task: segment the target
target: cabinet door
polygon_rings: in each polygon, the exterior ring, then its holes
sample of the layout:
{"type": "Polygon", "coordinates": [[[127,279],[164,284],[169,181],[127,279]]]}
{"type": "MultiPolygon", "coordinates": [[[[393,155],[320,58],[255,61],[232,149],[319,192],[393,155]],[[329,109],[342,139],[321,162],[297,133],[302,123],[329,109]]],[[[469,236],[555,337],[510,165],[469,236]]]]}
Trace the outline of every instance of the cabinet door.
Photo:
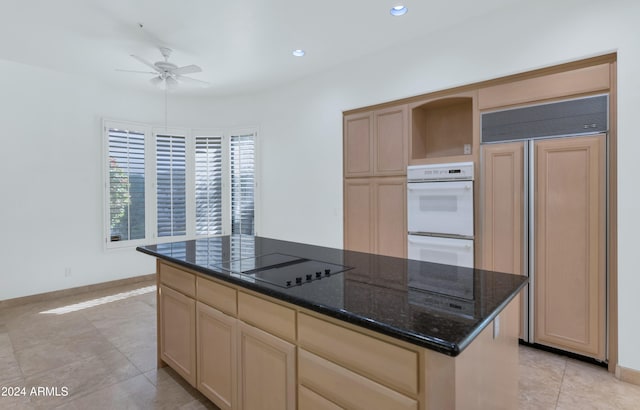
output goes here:
{"type": "Polygon", "coordinates": [[[161,284],[159,294],[160,326],[159,333],[160,341],[159,346],[161,359],[170,366],[194,387],[196,386],[196,329],[195,300],[165,286],[161,284]]]}
{"type": "MultiPolygon", "coordinates": [[[[480,213],[481,223],[481,267],[485,269],[516,274],[522,274],[524,261],[523,247],[524,223],[524,142],[482,145],[481,190],[481,209],[480,213]]],[[[520,318],[527,311],[524,305],[528,299],[521,297],[520,318]]],[[[520,336],[524,340],[526,332],[524,328],[526,321],[522,320],[520,336]]]]}
{"type": "Polygon", "coordinates": [[[605,322],[605,292],[606,288],[605,261],[605,135],[538,141],[535,145],[535,187],[536,193],[534,223],[536,237],[534,254],[535,266],[535,342],[556,347],[604,360],[605,322]]]}
{"type": "Polygon", "coordinates": [[[383,255],[399,257],[406,257],[407,245],[407,237],[406,216],[407,208],[406,201],[407,197],[406,190],[406,178],[402,177],[396,177],[394,178],[376,178],[374,184],[374,191],[375,205],[374,209],[375,253],[383,255]]]}
{"type": "Polygon", "coordinates": [[[344,248],[348,250],[372,253],[374,249],[373,209],[374,203],[372,179],[344,179],[344,248]]]}
{"type": "Polygon", "coordinates": [[[392,107],[374,112],[374,174],[379,176],[390,175],[406,175],[406,170],[408,162],[408,122],[407,105],[396,107],[392,107]]]}
{"type": "Polygon", "coordinates": [[[197,302],[196,309],[197,313],[197,371],[198,389],[222,410],[228,410],[237,408],[236,403],[237,389],[236,356],[236,319],[202,303],[197,302]]]}
{"type": "Polygon", "coordinates": [[[268,333],[239,321],[238,323],[240,340],[239,347],[239,400],[241,408],[249,410],[294,410],[296,405],[295,346],[290,343],[268,333]]]}
{"type": "Polygon", "coordinates": [[[373,151],[372,137],[373,135],[373,114],[369,112],[349,115],[345,116],[343,121],[344,135],[343,139],[344,161],[344,177],[371,176],[373,173],[372,165],[373,151]]]}

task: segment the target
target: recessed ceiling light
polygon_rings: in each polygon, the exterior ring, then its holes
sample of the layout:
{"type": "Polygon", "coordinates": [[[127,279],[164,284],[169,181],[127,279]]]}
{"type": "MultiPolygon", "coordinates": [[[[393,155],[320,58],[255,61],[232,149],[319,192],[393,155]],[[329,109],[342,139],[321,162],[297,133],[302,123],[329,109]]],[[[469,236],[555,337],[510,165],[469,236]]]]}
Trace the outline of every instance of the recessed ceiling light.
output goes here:
{"type": "Polygon", "coordinates": [[[395,6],[390,9],[390,14],[394,16],[401,16],[407,13],[408,9],[407,7],[402,5],[397,5],[399,6],[395,6]]]}
{"type": "Polygon", "coordinates": [[[297,57],[301,57],[305,55],[305,51],[301,49],[297,49],[292,51],[292,55],[297,57]]]}

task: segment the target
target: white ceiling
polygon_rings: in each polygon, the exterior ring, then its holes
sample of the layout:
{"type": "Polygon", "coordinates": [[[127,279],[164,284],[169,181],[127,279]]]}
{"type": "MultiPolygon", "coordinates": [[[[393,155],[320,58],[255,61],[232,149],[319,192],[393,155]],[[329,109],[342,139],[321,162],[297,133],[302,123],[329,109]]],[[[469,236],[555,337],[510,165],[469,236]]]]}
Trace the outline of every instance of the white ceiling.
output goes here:
{"type": "Polygon", "coordinates": [[[388,10],[401,2],[393,0],[57,0],[0,0],[0,58],[95,79],[109,84],[150,91],[155,88],[147,81],[152,75],[119,72],[115,69],[144,70],[148,68],[129,56],[135,54],[152,62],[162,60],[157,46],[167,46],[174,50],[171,61],[178,65],[197,64],[205,71],[190,76],[213,84],[205,89],[185,85],[176,92],[195,95],[226,95],[252,92],[272,87],[339,65],[344,62],[397,44],[459,22],[523,0],[404,0],[409,11],[404,17],[392,17],[388,10]],[[292,57],[291,51],[298,48],[306,49],[307,55],[301,58],[292,57]]]}

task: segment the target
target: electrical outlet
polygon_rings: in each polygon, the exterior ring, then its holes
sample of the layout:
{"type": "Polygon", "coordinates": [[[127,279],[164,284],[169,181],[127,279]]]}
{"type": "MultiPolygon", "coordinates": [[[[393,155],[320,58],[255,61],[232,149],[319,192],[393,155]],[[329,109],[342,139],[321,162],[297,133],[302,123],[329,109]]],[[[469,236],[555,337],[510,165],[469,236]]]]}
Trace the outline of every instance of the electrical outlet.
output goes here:
{"type": "Polygon", "coordinates": [[[66,267],[65,270],[65,274],[64,272],[65,277],[70,277],[71,275],[71,269],[70,267],[66,267]]]}
{"type": "Polygon", "coordinates": [[[471,144],[464,144],[464,148],[463,148],[465,156],[466,155],[470,155],[471,153],[471,144]]]}

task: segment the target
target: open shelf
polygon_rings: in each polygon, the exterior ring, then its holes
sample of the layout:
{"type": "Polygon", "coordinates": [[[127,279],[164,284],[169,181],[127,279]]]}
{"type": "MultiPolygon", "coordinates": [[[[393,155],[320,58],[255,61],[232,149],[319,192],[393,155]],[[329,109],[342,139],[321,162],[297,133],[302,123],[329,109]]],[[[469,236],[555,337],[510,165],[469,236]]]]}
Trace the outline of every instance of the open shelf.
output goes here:
{"type": "Polygon", "coordinates": [[[429,159],[443,157],[448,157],[472,154],[473,138],[473,97],[451,97],[428,102],[414,107],[411,111],[411,147],[410,160],[429,159]]]}

